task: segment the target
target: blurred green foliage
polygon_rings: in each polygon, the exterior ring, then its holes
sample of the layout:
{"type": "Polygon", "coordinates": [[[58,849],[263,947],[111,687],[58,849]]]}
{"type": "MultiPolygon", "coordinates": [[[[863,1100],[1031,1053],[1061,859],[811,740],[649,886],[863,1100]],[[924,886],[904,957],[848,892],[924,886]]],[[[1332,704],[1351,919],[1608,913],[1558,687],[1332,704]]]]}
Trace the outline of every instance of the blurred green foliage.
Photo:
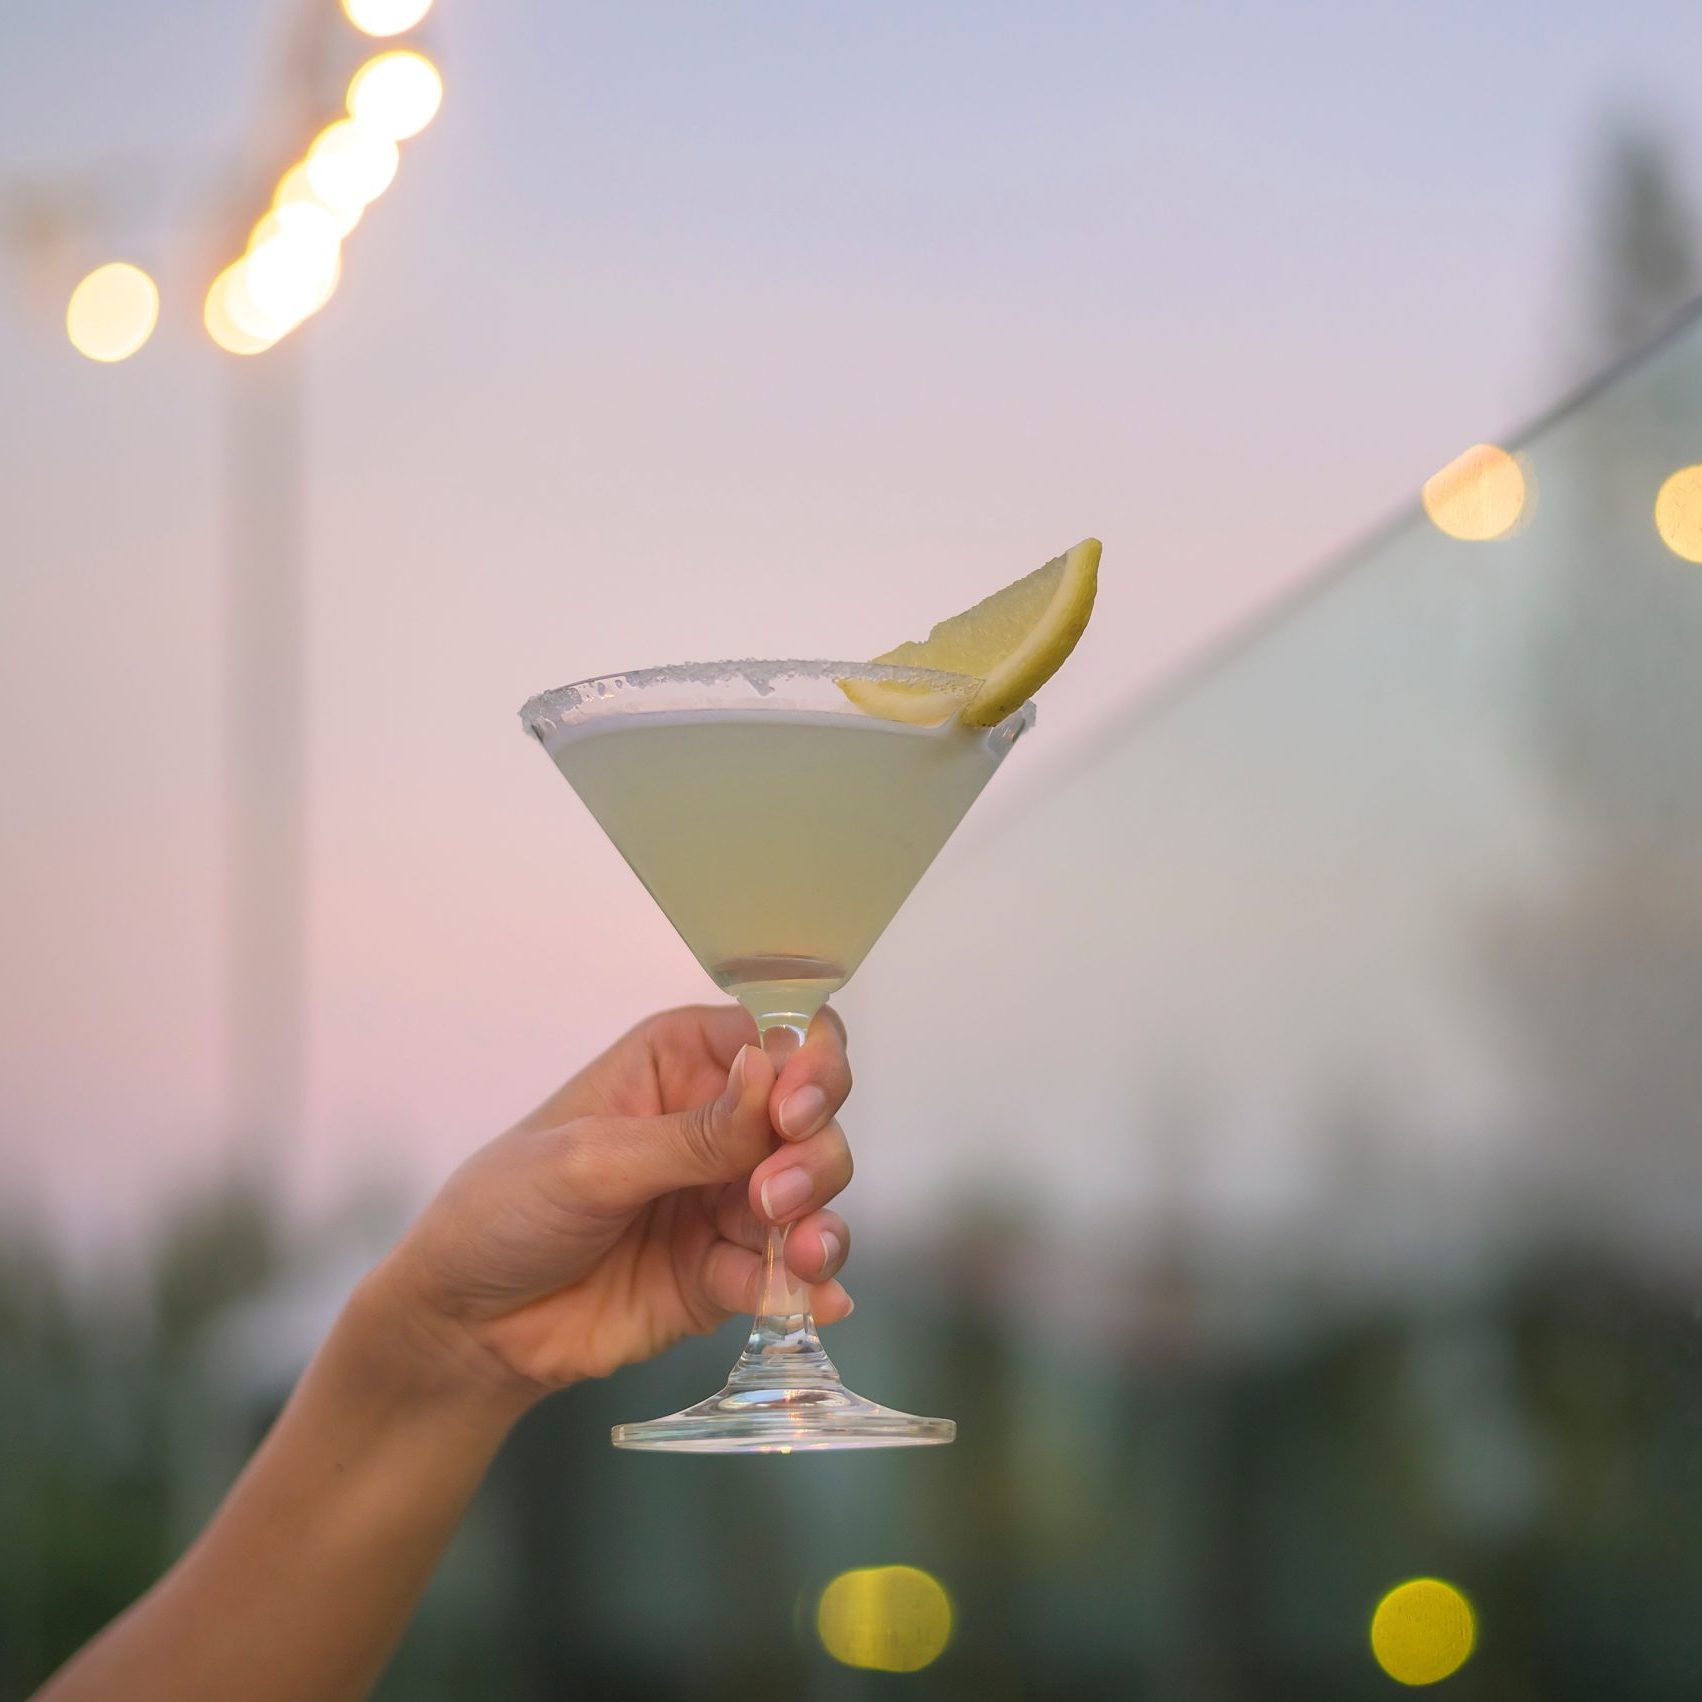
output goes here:
{"type": "Polygon", "coordinates": [[[182,1414],[218,1397],[201,1385],[195,1352],[206,1331],[233,1303],[260,1290],[278,1268],[278,1229],[258,1189],[232,1182],[193,1199],[169,1220],[143,1261],[142,1272],[99,1270],[74,1273],[50,1244],[24,1226],[12,1226],[0,1253],[0,1696],[23,1696],[98,1626],[140,1594],[167,1564],[173,1550],[184,1478],[182,1414]]]}
{"type": "MultiPolygon", "coordinates": [[[[1021,1225],[972,1219],[932,1266],[889,1271],[837,1348],[863,1381],[919,1408],[955,1413],[963,1429],[954,1449],[782,1460],[634,1458],[608,1449],[608,1423],[667,1408],[717,1376],[735,1347],[731,1332],[545,1404],[521,1425],[481,1494],[379,1692],[395,1702],[466,1698],[878,1698],[1198,1698],[1237,1702],[1393,1696],[1365,1644],[1374,1602],[1400,1578],[1432,1572],[1460,1584],[1480,1613],[1480,1648],[1447,1689],[1460,1702],[1682,1702],[1702,1687],[1702,1475],[1694,1469],[1702,1383],[1695,1286],[1589,1250],[1536,1249],[1473,1286],[1414,1284],[1400,1293],[1278,1278],[1239,1295],[1176,1245],[1105,1273],[1104,1317],[1121,1323],[1074,1340],[1021,1327],[988,1274],[1021,1225]],[[815,1597],[844,1568],[896,1561],[923,1566],[944,1581],[957,1607],[957,1636],[936,1665],[909,1678],[855,1672],[832,1663],[810,1630],[815,1597]]],[[[276,1409],[282,1387],[237,1385],[207,1344],[290,1267],[285,1239],[261,1195],[231,1186],[186,1205],[148,1251],[140,1280],[70,1274],[42,1241],[14,1233],[0,1261],[0,1695],[19,1699],[170,1563],[276,1409]]]]}

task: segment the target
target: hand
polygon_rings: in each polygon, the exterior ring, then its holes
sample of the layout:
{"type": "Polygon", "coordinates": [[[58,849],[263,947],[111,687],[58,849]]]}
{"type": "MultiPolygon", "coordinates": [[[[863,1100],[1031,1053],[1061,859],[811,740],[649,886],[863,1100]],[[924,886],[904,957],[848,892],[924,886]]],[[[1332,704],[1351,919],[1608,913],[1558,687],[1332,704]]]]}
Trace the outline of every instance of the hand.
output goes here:
{"type": "Polygon", "coordinates": [[[642,1358],[755,1305],[768,1223],[791,1223],[786,1261],[811,1290],[819,1321],[843,1318],[851,1304],[835,1277],[850,1242],[843,1220],[823,1207],[851,1178],[850,1154],[833,1116],[851,1086],[839,1020],[824,1011],[789,1056],[760,1051],[750,1017],[730,1007],[676,1011],[650,1019],[456,1173],[390,1256],[361,1284],[217,1516],[168,1575],[48,1685],[56,1702],[114,1698],[356,1699],[367,1695],[465,1507],[516,1417],[547,1389],[642,1358]]]}
{"type": "Polygon", "coordinates": [[[686,1335],[705,1333],[757,1304],[768,1225],[790,1224],[785,1261],[810,1288],[816,1322],[826,1325],[847,1315],[853,1305],[835,1276],[849,1251],[849,1231],[838,1214],[822,1208],[850,1181],[853,1161],[834,1115],[851,1087],[842,1024],[824,1009],[778,1073],[744,1010],[731,1006],[678,1009],[648,1019],[457,1171],[374,1277],[424,1342],[455,1351],[531,1395],[653,1356],[686,1335]]]}

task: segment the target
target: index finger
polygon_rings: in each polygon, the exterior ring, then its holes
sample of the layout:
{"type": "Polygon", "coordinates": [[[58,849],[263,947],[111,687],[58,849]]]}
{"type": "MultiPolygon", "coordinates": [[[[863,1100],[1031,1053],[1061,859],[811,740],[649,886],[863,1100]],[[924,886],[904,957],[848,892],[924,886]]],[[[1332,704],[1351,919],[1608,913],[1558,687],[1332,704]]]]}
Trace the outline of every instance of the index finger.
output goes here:
{"type": "Polygon", "coordinates": [[[788,1141],[801,1140],[818,1131],[837,1114],[851,1088],[852,1078],[847,1056],[845,1027],[835,1011],[824,1005],[811,1021],[804,1042],[785,1060],[770,1096],[770,1116],[775,1129],[788,1141]]]}

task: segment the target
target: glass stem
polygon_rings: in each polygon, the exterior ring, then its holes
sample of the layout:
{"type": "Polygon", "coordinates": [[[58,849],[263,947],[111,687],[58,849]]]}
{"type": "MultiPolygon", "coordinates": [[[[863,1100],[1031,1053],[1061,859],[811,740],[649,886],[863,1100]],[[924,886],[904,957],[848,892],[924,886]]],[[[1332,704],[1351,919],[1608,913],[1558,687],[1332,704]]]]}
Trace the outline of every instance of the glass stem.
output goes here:
{"type": "MultiPolygon", "coordinates": [[[[758,1306],[748,1341],[729,1379],[730,1385],[751,1384],[801,1386],[838,1385],[840,1376],[821,1344],[811,1313],[808,1289],[786,1266],[784,1254],[789,1225],[768,1229],[758,1306]]],[[[809,1017],[789,1012],[757,1017],[762,1046],[773,1060],[777,1071],[803,1041],[809,1017]]]]}

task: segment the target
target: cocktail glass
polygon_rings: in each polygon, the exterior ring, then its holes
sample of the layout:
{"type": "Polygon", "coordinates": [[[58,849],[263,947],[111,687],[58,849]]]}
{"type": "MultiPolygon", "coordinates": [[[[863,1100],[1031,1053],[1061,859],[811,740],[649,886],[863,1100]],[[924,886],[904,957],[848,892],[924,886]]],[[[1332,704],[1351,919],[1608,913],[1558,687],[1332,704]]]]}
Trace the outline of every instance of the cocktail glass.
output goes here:
{"type": "MultiPolygon", "coordinates": [[[[980,683],[964,676],[869,664],[825,661],[741,661],[646,670],[584,681],[530,699],[521,715],[712,979],[747,1007],[776,1062],[799,1044],[813,1015],[849,978],[1035,714],[1028,703],[994,727],[966,727],[959,714],[980,683]]],[[[806,1291],[784,1264],[784,1228],[768,1233],[760,1307],[745,1348],[720,1392],[671,1416],[614,1427],[613,1442],[623,1448],[719,1452],[769,1452],[944,1443],[955,1438],[954,1421],[898,1412],[850,1392],[818,1339],[806,1291]]]]}

